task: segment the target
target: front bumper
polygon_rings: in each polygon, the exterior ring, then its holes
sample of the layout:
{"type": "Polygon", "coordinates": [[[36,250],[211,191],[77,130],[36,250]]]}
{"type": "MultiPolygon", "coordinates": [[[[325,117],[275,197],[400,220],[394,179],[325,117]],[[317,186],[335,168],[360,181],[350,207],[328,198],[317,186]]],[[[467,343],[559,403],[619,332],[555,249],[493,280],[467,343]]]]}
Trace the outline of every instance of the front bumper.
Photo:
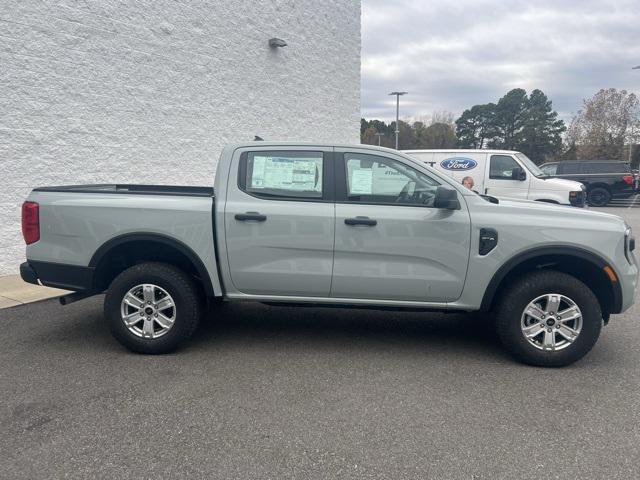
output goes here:
{"type": "Polygon", "coordinates": [[[618,312],[611,312],[614,313],[620,313],[624,312],[633,306],[638,285],[639,272],[634,258],[634,263],[625,265],[625,267],[620,273],[620,277],[622,299],[621,306],[618,312]]]}

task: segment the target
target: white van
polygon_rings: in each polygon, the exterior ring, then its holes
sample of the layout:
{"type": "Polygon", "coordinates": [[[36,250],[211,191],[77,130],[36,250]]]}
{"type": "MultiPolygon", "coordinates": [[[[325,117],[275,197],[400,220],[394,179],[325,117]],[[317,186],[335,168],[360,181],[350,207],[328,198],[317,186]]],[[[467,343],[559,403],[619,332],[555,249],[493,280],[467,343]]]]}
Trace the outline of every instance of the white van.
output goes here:
{"type": "Polygon", "coordinates": [[[462,182],[463,178],[469,176],[473,178],[474,184],[473,190],[479,193],[499,197],[507,197],[584,207],[585,203],[584,186],[578,182],[549,177],[523,153],[506,150],[404,150],[403,152],[462,182]]]}

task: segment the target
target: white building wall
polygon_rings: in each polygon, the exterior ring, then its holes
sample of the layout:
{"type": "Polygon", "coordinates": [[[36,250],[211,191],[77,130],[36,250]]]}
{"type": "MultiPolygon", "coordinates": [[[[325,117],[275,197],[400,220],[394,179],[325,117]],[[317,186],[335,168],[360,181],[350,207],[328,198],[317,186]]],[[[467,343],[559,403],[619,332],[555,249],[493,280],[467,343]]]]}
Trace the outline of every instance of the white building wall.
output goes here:
{"type": "Polygon", "coordinates": [[[359,143],[360,61],[360,2],[355,0],[179,0],[116,1],[112,0],[0,1],[0,275],[16,273],[25,253],[20,231],[20,204],[34,186],[82,183],[151,183],[211,185],[220,148],[228,142],[250,140],[257,134],[267,140],[295,140],[359,143]],[[289,46],[273,50],[267,46],[269,37],[283,38],[289,46]]]}

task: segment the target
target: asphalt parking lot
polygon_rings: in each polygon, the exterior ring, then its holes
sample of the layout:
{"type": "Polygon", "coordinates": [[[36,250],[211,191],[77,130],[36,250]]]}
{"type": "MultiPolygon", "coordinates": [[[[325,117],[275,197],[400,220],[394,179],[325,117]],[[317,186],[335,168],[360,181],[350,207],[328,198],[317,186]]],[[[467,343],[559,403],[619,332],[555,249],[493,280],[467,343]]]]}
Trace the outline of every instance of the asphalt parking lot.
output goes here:
{"type": "MultiPolygon", "coordinates": [[[[488,321],[478,316],[288,308],[259,305],[227,305],[202,324],[193,342],[183,351],[168,356],[142,356],[129,353],[112,339],[102,318],[102,296],[63,307],[52,300],[0,311],[0,477],[5,478],[432,478],[444,479],[549,478],[640,478],[640,306],[611,320],[593,351],[583,360],[565,369],[539,369],[514,363],[499,347],[488,321]]],[[[602,209],[623,216],[640,232],[640,209],[602,209]]]]}

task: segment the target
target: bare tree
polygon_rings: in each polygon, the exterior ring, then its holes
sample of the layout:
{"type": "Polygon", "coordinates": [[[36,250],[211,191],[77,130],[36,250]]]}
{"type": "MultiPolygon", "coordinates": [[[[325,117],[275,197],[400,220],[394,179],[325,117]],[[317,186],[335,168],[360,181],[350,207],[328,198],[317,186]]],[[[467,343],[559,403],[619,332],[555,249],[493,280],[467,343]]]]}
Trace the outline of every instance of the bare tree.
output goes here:
{"type": "Polygon", "coordinates": [[[635,94],[622,90],[618,91],[614,88],[602,89],[589,99],[583,100],[583,108],[574,116],[567,132],[566,140],[569,145],[574,146],[577,157],[581,159],[623,159],[625,155],[625,144],[633,142],[640,123],[640,102],[635,94]]]}
{"type": "Polygon", "coordinates": [[[436,111],[432,113],[431,118],[430,125],[439,124],[445,124],[455,128],[455,116],[451,111],[436,111]]]}
{"type": "Polygon", "coordinates": [[[444,110],[442,111],[435,111],[428,115],[422,115],[409,117],[406,121],[411,124],[418,123],[423,124],[425,128],[438,123],[438,124],[443,123],[455,127],[455,114],[449,111],[444,110]]]}

